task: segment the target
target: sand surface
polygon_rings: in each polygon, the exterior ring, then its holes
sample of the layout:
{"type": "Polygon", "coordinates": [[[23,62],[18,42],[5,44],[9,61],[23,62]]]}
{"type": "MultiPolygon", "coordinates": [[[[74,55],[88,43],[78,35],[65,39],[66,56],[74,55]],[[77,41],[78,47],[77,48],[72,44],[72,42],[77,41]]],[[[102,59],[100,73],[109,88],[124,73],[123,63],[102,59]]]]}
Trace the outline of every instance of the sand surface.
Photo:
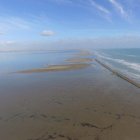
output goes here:
{"type": "Polygon", "coordinates": [[[88,56],[92,55],[89,51],[81,50],[80,51],[77,55],[78,56],[88,56]]]}
{"type": "Polygon", "coordinates": [[[76,57],[76,58],[67,59],[67,62],[75,63],[79,63],[92,62],[94,60],[90,58],[80,58],[76,57]]]}
{"type": "Polygon", "coordinates": [[[40,73],[36,74],[31,72],[31,74],[23,75],[24,74],[14,74],[8,75],[5,80],[1,78],[2,82],[0,84],[0,139],[3,140],[139,140],[140,138],[140,89],[137,88],[129,83],[114,75],[94,61],[90,66],[84,69],[80,69],[73,71],[63,71],[59,72],[55,71],[52,73],[40,73]]]}
{"type": "Polygon", "coordinates": [[[22,70],[17,72],[18,73],[38,73],[47,72],[60,71],[64,71],[73,70],[85,68],[91,65],[84,63],[86,64],[73,64],[59,65],[51,65],[45,68],[38,68],[26,70],[22,70]]]}

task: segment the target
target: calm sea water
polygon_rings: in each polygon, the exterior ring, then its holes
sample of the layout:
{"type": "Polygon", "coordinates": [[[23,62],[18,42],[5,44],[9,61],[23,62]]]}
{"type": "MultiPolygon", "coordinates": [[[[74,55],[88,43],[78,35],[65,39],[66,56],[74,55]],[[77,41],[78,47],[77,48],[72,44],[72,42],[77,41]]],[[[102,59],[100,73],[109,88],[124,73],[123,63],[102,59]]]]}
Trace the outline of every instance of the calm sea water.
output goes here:
{"type": "Polygon", "coordinates": [[[15,72],[21,70],[27,69],[40,68],[45,67],[49,65],[53,65],[66,63],[65,62],[65,60],[71,57],[73,53],[78,53],[78,51],[76,50],[67,50],[63,51],[37,51],[13,52],[0,52],[0,75],[6,74],[8,73],[15,72]]]}
{"type": "Polygon", "coordinates": [[[140,48],[132,48],[134,49],[130,48],[132,49],[108,49],[100,50],[96,52],[95,51],[96,56],[110,66],[118,70],[124,74],[128,76],[134,80],[137,80],[135,81],[140,82],[140,48]]]}

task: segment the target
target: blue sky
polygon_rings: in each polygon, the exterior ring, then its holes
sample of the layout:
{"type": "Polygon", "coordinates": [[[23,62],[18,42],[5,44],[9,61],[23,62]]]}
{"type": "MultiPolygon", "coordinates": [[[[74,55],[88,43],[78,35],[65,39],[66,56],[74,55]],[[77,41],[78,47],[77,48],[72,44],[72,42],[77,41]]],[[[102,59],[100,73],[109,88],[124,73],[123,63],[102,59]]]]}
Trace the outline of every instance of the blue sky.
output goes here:
{"type": "Polygon", "coordinates": [[[140,32],[140,0],[26,0],[0,0],[0,47],[5,46],[13,44],[16,42],[39,42],[57,41],[78,40],[85,40],[85,41],[98,38],[99,41],[106,39],[104,38],[109,38],[109,40],[113,40],[113,38],[117,38],[123,40],[124,36],[128,40],[131,36],[134,43],[135,37],[137,42],[140,32]]]}

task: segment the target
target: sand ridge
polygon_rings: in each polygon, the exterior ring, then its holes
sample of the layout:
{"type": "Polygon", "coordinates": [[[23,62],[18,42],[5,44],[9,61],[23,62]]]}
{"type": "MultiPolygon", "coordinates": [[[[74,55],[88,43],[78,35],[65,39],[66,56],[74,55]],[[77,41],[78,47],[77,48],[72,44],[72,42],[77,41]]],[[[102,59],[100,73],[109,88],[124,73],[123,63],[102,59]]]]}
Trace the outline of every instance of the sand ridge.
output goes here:
{"type": "Polygon", "coordinates": [[[79,63],[92,62],[94,60],[90,58],[82,58],[74,57],[76,58],[72,58],[65,60],[68,62],[75,63],[79,63]]]}
{"type": "Polygon", "coordinates": [[[66,71],[71,70],[82,69],[87,67],[91,65],[89,64],[67,64],[65,65],[49,65],[48,67],[42,68],[38,68],[25,70],[17,71],[17,73],[37,73],[46,72],[61,71],[66,71]]]}

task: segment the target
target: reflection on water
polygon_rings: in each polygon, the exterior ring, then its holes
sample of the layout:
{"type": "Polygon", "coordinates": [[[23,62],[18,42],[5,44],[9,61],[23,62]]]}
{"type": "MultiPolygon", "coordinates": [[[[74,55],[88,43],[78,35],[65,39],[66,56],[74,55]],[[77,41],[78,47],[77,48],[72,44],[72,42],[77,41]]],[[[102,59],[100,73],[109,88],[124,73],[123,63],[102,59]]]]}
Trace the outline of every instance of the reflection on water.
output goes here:
{"type": "Polygon", "coordinates": [[[71,57],[71,55],[78,52],[77,50],[73,50],[69,51],[64,51],[52,52],[54,51],[46,52],[14,52],[0,53],[0,65],[1,71],[0,69],[0,74],[3,73],[7,73],[20,70],[29,69],[33,68],[46,67],[48,65],[52,65],[64,63],[64,60],[70,57],[71,57]]]}

